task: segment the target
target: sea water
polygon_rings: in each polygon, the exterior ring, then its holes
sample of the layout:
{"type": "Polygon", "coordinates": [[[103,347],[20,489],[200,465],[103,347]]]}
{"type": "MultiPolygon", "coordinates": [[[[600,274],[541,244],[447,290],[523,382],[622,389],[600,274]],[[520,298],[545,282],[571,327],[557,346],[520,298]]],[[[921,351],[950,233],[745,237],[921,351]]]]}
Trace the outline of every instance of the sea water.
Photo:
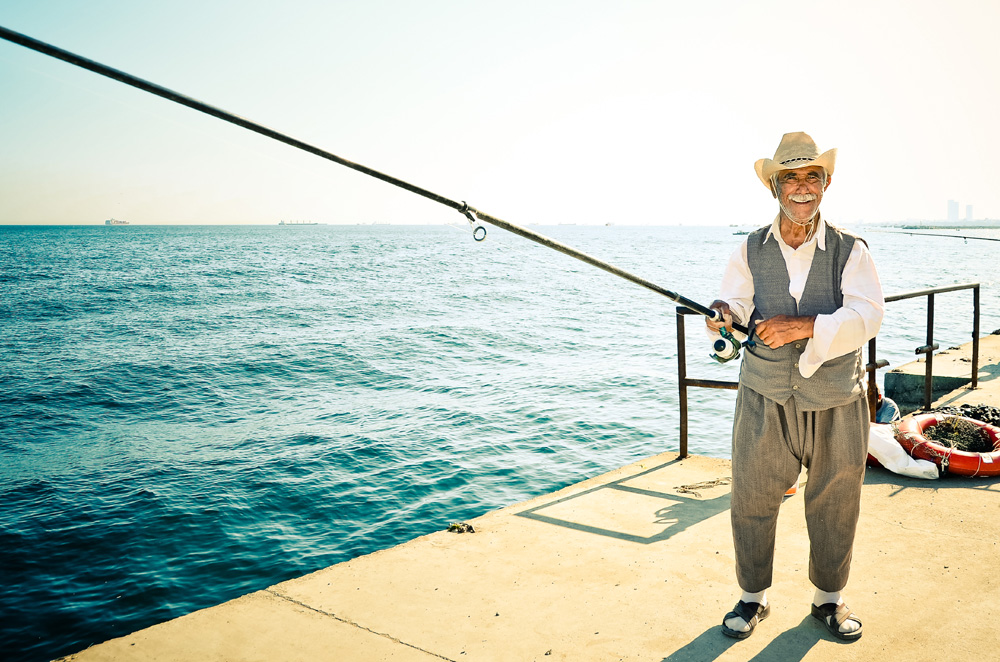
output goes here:
{"type": "MultiPolygon", "coordinates": [[[[478,244],[467,226],[329,226],[0,226],[0,648],[7,659],[46,660],[373,551],[678,447],[676,304],[639,286],[495,228],[478,244]]],[[[714,299],[726,259],[742,238],[731,227],[551,226],[534,229],[706,305],[714,299]]],[[[995,243],[866,230],[887,294],[961,282],[982,282],[983,334],[1000,327],[995,243]]],[[[727,458],[733,391],[690,389],[690,452],[727,458]]],[[[901,366],[925,340],[925,300],[889,304],[878,354],[901,366]]],[[[971,291],[937,295],[934,338],[944,348],[969,341],[972,329],[971,291]]],[[[715,365],[699,318],[687,317],[688,376],[735,381],[739,364],[715,365]]]]}

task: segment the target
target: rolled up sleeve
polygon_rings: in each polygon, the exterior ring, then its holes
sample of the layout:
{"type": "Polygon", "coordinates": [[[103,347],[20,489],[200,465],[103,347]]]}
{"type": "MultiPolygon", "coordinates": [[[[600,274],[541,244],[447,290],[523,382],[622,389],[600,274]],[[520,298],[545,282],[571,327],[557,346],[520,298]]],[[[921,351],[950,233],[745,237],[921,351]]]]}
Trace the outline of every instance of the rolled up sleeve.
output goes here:
{"type": "MultiPolygon", "coordinates": [[[[719,298],[728,304],[736,322],[743,325],[747,324],[753,312],[754,285],[747,258],[747,240],[745,240],[735,249],[728,260],[719,294],[719,298]]],[[[734,330],[734,334],[739,340],[744,340],[744,334],[734,330]]],[[[709,331],[710,336],[718,337],[718,333],[709,331]]]]}

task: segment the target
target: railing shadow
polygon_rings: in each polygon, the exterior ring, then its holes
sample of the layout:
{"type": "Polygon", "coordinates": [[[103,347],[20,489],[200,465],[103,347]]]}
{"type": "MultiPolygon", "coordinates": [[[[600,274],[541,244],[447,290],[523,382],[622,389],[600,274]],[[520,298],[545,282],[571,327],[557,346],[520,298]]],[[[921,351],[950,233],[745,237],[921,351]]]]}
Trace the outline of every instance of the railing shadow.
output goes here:
{"type": "Polygon", "coordinates": [[[729,509],[730,505],[730,493],[727,485],[724,493],[712,498],[702,498],[679,493],[637,487],[626,484],[680,462],[682,458],[678,458],[632,475],[519,512],[518,516],[573,530],[585,532],[641,544],[651,544],[665,540],[729,509]],[[549,509],[575,501],[581,501],[609,491],[650,497],[671,502],[649,513],[649,523],[665,526],[660,532],[652,535],[641,535],[606,526],[582,523],[544,512],[549,509]]]}

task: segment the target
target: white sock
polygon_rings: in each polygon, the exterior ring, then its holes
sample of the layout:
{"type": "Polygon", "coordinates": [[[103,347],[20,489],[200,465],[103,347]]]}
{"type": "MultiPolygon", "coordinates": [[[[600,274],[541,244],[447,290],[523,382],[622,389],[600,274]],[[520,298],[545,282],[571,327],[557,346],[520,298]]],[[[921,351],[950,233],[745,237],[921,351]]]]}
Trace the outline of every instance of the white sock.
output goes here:
{"type": "Polygon", "coordinates": [[[838,604],[842,601],[841,592],[826,592],[819,589],[816,589],[813,601],[813,605],[820,606],[829,603],[838,604]]]}
{"type": "MultiPolygon", "coordinates": [[[[840,592],[827,592],[817,589],[813,599],[813,604],[818,607],[828,603],[839,604],[844,603],[840,592]]],[[[852,619],[848,619],[839,627],[839,631],[843,633],[848,633],[856,631],[860,628],[860,623],[852,619]]]]}
{"type": "MultiPolygon", "coordinates": [[[[744,591],[741,597],[741,601],[748,603],[758,603],[763,606],[767,605],[766,590],[756,593],[752,593],[744,591]]],[[[743,632],[750,630],[749,623],[741,618],[737,616],[726,620],[725,625],[732,630],[743,632]]]]}

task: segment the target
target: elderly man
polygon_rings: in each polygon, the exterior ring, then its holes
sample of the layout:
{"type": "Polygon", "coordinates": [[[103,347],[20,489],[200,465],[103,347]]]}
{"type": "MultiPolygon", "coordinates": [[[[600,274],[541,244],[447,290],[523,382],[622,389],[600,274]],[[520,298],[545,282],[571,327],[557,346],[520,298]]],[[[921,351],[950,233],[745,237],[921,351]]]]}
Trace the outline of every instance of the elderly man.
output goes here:
{"type": "Polygon", "coordinates": [[[771,584],[777,513],[786,490],[797,481],[802,465],[809,469],[805,492],[805,513],[810,541],[809,578],[816,588],[811,613],[837,638],[850,641],[862,636],[862,623],[844,603],[841,593],[848,579],[867,453],[869,411],[863,385],[864,371],[860,348],[879,331],[885,305],[877,272],[864,240],[824,221],[818,209],[833,176],[836,149],[821,153],[807,133],[785,133],[772,159],[761,159],[754,165],[759,178],[779,202],[779,213],[772,223],[752,232],[728,260],[719,299],[711,305],[723,314],[723,323],[708,322],[712,332],[731,325],[734,319],[749,326],[751,336],[742,361],[734,421],[732,453],[733,476],[731,513],[738,583],[744,593],[734,609],[724,617],[723,634],[742,640],[771,612],[766,593],[771,584]]]}

